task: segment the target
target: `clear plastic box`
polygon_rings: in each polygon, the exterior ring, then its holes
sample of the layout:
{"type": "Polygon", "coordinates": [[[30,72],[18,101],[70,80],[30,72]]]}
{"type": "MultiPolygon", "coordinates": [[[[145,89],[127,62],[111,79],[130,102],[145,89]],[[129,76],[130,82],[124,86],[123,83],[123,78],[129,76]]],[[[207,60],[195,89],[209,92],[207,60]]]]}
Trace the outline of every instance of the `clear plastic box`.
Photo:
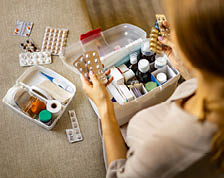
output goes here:
{"type": "Polygon", "coordinates": [[[60,56],[64,64],[69,68],[78,74],[78,70],[73,66],[74,60],[76,60],[84,51],[97,50],[100,55],[101,61],[104,65],[105,69],[106,68],[113,66],[123,58],[133,51],[135,51],[146,37],[146,32],[140,28],[136,26],[129,24],[122,24],[111,28],[103,32],[99,29],[91,31],[85,34],[81,35],[80,41],[75,43],[70,46],[66,47],[61,56],[60,56]]]}

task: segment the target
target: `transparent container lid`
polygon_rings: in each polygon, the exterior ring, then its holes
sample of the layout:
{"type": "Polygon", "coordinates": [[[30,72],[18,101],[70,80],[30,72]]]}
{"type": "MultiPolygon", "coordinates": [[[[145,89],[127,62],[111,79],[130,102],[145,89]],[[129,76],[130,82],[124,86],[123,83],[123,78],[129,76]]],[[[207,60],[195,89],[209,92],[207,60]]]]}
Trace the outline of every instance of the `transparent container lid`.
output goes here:
{"type": "MultiPolygon", "coordinates": [[[[77,69],[73,66],[74,61],[80,57],[83,53],[83,52],[88,51],[97,50],[99,53],[101,60],[104,65],[115,64],[117,61],[112,60],[107,63],[102,61],[102,59],[111,54],[112,55],[116,53],[116,55],[121,55],[125,53],[120,54],[118,53],[126,50],[124,49],[129,49],[131,44],[146,39],[146,32],[140,28],[136,26],[129,24],[121,24],[119,25],[111,28],[105,31],[101,32],[101,29],[99,29],[93,30],[87,33],[80,36],[80,41],[73,44],[65,48],[61,56],[60,56],[64,64],[72,70],[77,73],[79,73],[77,69]]],[[[106,58],[105,61],[107,60],[106,58]]]]}

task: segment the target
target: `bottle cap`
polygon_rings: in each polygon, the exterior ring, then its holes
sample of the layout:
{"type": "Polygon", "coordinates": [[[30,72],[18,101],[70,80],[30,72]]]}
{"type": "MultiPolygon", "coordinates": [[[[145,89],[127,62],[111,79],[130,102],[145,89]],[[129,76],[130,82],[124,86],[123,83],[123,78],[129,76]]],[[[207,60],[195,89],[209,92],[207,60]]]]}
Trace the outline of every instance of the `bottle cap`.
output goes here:
{"type": "Polygon", "coordinates": [[[167,81],[167,75],[166,74],[161,72],[162,73],[158,73],[156,77],[160,84],[161,82],[161,84],[167,81]]]}
{"type": "Polygon", "coordinates": [[[149,63],[149,61],[145,59],[141,59],[138,63],[138,68],[140,72],[144,73],[148,72],[150,68],[149,63]]]}
{"type": "Polygon", "coordinates": [[[157,87],[157,84],[154,82],[147,82],[145,85],[145,87],[148,92],[157,87]]]}
{"type": "Polygon", "coordinates": [[[166,66],[167,62],[167,58],[163,55],[163,56],[156,57],[155,64],[154,63],[155,67],[156,68],[161,68],[165,66],[166,66]]]}
{"type": "Polygon", "coordinates": [[[148,40],[144,42],[141,48],[141,51],[146,52],[150,52],[150,47],[149,40],[148,40]]]}
{"type": "Polygon", "coordinates": [[[39,119],[40,121],[45,123],[50,121],[52,117],[52,114],[47,110],[42,110],[39,114],[39,119]]]}
{"type": "Polygon", "coordinates": [[[130,54],[130,63],[133,64],[137,64],[138,60],[137,62],[137,53],[134,53],[130,54]]]}

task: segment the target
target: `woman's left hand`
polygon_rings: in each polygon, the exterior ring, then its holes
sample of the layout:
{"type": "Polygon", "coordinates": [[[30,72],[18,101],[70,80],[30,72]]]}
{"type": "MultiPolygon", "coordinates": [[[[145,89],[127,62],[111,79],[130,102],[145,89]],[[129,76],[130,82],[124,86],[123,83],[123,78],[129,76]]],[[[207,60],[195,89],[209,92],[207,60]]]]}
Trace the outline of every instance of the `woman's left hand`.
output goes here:
{"type": "MultiPolygon", "coordinates": [[[[91,98],[91,99],[96,105],[99,110],[100,110],[101,107],[103,107],[109,103],[111,103],[110,97],[109,94],[106,89],[106,86],[112,82],[113,78],[112,76],[110,79],[109,78],[107,84],[103,84],[92,71],[90,71],[89,76],[92,82],[91,84],[84,76],[81,76],[82,86],[83,84],[83,89],[87,95],[87,96],[91,98]]],[[[107,75],[109,75],[110,71],[111,70],[109,70],[104,73],[107,75]]]]}

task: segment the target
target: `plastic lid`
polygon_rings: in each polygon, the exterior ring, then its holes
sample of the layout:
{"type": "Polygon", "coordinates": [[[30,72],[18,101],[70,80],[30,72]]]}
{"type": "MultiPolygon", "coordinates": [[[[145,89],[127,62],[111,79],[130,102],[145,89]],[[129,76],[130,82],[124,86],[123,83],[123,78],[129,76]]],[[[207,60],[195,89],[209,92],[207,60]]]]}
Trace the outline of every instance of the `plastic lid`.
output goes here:
{"type": "Polygon", "coordinates": [[[40,121],[45,123],[51,120],[52,116],[52,114],[47,110],[42,110],[39,114],[39,119],[40,121]]]}
{"type": "Polygon", "coordinates": [[[138,63],[138,68],[140,72],[145,73],[149,71],[150,66],[149,65],[149,61],[145,59],[141,59],[138,63]]]}
{"type": "Polygon", "coordinates": [[[130,54],[130,63],[133,64],[137,64],[138,60],[137,62],[137,53],[134,53],[130,54]]]}
{"type": "Polygon", "coordinates": [[[157,84],[154,82],[149,82],[145,84],[145,87],[148,92],[157,87],[157,84]]]}
{"type": "Polygon", "coordinates": [[[157,80],[161,83],[163,83],[167,81],[167,75],[166,74],[161,72],[162,73],[157,74],[156,79],[157,77],[157,80]]]}
{"type": "Polygon", "coordinates": [[[160,68],[164,67],[167,63],[167,58],[164,56],[160,56],[156,58],[155,63],[155,68],[160,68]]]}

